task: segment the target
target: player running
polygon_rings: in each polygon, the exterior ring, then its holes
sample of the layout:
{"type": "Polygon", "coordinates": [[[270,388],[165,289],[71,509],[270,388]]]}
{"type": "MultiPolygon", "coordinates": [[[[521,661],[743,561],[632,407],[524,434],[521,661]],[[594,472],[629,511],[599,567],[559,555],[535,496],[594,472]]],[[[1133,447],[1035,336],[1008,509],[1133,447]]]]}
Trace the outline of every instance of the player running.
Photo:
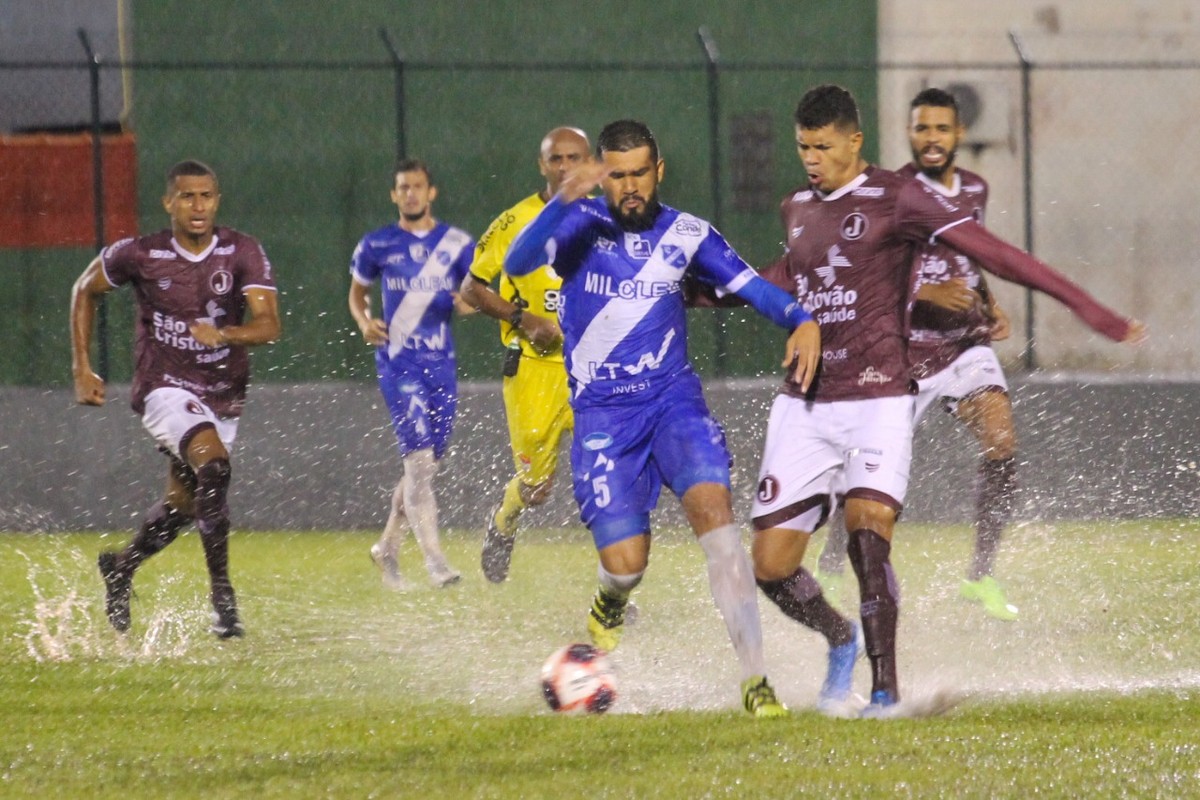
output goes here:
{"type": "MultiPolygon", "coordinates": [[[[863,137],[854,98],[842,87],[827,85],[811,89],[800,101],[795,116],[797,149],[808,178],[808,188],[785,197],[781,208],[787,243],[786,254],[763,274],[777,285],[791,287],[822,328],[822,359],[818,374],[808,389],[789,379],[772,407],[753,514],[756,532],[752,553],[760,587],[786,611],[789,603],[808,604],[821,596],[819,585],[800,565],[811,533],[827,519],[832,493],[844,486],[849,558],[859,582],[861,623],[872,670],[872,692],[864,716],[888,716],[900,697],[895,652],[900,590],[890,562],[892,534],[908,488],[915,389],[906,354],[913,242],[943,240],[997,274],[1047,292],[1064,302],[1094,328],[1117,341],[1140,341],[1143,326],[1105,308],[1048,267],[991,235],[968,212],[956,207],[928,185],[868,164],[861,156],[863,137]]],[[[820,603],[814,612],[790,615],[813,628],[843,625],[820,603]]]]}
{"type": "Polygon", "coordinates": [[[789,332],[785,361],[799,384],[807,387],[819,352],[819,330],[791,298],[759,278],[706,221],[661,204],[657,192],[664,168],[653,133],[643,123],[623,119],[605,126],[598,141],[599,163],[585,165],[563,180],[557,195],[515,241],[504,264],[510,275],[521,276],[549,262],[563,279],[559,310],[575,426],[571,452],[575,497],[599,554],[599,587],[588,616],[588,630],[597,646],[610,651],[619,641],[629,596],[645,574],[650,546],[650,514],[664,485],[679,496],[689,523],[706,555],[710,586],[741,664],[743,705],[758,718],[786,714],[766,678],[761,630],[752,572],[733,516],[729,482],[730,457],[722,429],[706,407],[699,380],[687,359],[683,282],[691,279],[737,294],[789,332]],[[599,183],[604,198],[585,197],[599,183]]]}
{"type": "Polygon", "coordinates": [[[506,485],[502,501],[488,512],[480,567],[489,581],[500,583],[508,577],[519,517],[526,507],[542,505],[550,498],[557,466],[559,440],[573,428],[562,349],[562,333],[556,320],[562,280],[551,266],[544,265],[523,276],[512,276],[503,271],[503,260],[515,236],[543,209],[569,171],[591,160],[590,145],[586,135],[578,128],[560,127],[549,131],[541,141],[538,165],[546,183],[543,189],[498,215],[478,242],[468,279],[462,285],[462,299],[500,322],[500,335],[506,349],[502,392],[516,472],[506,485]],[[488,287],[499,276],[499,294],[488,287]]]}
{"type": "Polygon", "coordinates": [[[130,599],[134,574],[143,561],[167,547],[190,522],[197,521],[211,584],[212,630],[219,638],[242,637],[244,630],[228,571],[230,456],[244,404],[249,375],[248,347],[272,343],[281,332],[273,270],[258,240],[214,223],[220,199],[217,177],[209,166],[190,160],[177,163],[168,171],[163,205],[171,220],[171,229],[109,245],[90,263],[74,285],[71,308],[72,369],[77,403],[100,406],[105,402],[105,381],[91,370],[89,354],[97,300],[108,291],[131,284],[138,304],[131,406],[169,461],[164,498],[147,512],[137,533],[123,550],[101,552],[97,562],[106,587],[105,611],[115,630],[125,632],[131,625],[130,599]]]}
{"type": "Polygon", "coordinates": [[[399,220],[364,236],[352,254],[349,309],[367,344],[374,347],[379,386],[389,412],[405,470],[393,493],[388,519],[379,541],[369,550],[386,587],[401,590],[409,585],[398,570],[397,555],[404,528],[410,525],[422,552],[431,583],[439,588],[458,582],[462,576],[448,564],[440,545],[434,479],[450,438],[457,403],[456,360],[450,320],[454,308],[468,314],[473,310],[457,301],[457,291],[469,269],[474,242],[466,232],[434,219],[431,208],[438,192],[427,165],[413,158],[397,164],[391,196],[399,211],[399,220]],[[369,291],[377,282],[382,296],[382,317],[371,317],[369,291]]]}

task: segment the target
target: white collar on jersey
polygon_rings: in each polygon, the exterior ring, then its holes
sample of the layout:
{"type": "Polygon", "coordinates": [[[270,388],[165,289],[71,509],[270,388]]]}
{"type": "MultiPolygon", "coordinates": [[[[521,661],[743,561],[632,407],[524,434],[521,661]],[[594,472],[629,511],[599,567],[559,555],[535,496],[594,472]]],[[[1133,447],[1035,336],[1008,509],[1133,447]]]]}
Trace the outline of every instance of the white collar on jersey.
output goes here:
{"type": "Polygon", "coordinates": [[[204,249],[200,254],[193,254],[181,246],[173,236],[171,240],[171,244],[174,250],[185,259],[194,263],[198,263],[206,259],[218,245],[218,238],[215,233],[209,246],[204,249]]]}
{"type": "Polygon", "coordinates": [[[961,175],[956,169],[953,176],[953,187],[946,187],[942,182],[934,179],[922,172],[916,174],[916,179],[945,196],[950,197],[956,197],[960,193],[962,185],[961,180],[961,175]]]}
{"type": "Polygon", "coordinates": [[[834,191],[823,195],[819,195],[823,201],[830,201],[835,200],[843,196],[860,187],[868,178],[868,174],[864,171],[846,184],[834,191]]]}

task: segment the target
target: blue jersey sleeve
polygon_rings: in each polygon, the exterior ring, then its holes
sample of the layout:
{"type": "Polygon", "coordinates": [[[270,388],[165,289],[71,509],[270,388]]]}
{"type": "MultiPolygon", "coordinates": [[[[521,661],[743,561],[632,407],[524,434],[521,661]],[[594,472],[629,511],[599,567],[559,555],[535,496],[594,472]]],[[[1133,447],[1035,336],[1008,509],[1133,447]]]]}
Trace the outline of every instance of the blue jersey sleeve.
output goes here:
{"type": "Polygon", "coordinates": [[[812,320],[812,316],[790,295],[767,281],[756,274],[752,274],[734,292],[758,311],[777,325],[786,329],[792,330],[804,323],[812,320]]]}
{"type": "Polygon", "coordinates": [[[357,245],[352,255],[350,269],[351,273],[365,283],[373,283],[379,277],[379,268],[376,260],[373,256],[373,251],[366,236],[357,245]]]}
{"type": "Polygon", "coordinates": [[[812,319],[811,315],[789,294],[760,277],[736,252],[717,231],[711,230],[697,252],[693,263],[697,268],[697,277],[723,291],[735,294],[776,325],[791,330],[812,319]]]}
{"type": "Polygon", "coordinates": [[[568,215],[571,205],[562,201],[556,194],[542,210],[518,235],[509,248],[504,261],[504,270],[512,276],[521,276],[529,274],[544,264],[553,263],[555,253],[547,251],[547,247],[559,226],[568,215]]]}

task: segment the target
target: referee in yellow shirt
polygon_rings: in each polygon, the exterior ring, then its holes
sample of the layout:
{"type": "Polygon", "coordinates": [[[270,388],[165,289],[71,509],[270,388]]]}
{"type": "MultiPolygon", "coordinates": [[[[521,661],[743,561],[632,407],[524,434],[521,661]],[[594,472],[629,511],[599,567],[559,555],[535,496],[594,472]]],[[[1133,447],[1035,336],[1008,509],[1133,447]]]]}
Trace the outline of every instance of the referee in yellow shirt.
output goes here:
{"type": "Polygon", "coordinates": [[[512,241],[558,191],[559,185],[568,172],[591,159],[589,139],[579,128],[560,127],[549,131],[541,141],[538,165],[547,185],[499,215],[479,240],[470,272],[463,284],[461,297],[484,313],[500,321],[500,335],[505,347],[503,396],[516,472],[505,488],[502,501],[490,510],[480,563],[487,580],[498,583],[507,579],[518,520],[525,507],[540,505],[550,497],[557,465],[559,440],[573,428],[562,348],[562,334],[556,320],[561,278],[546,264],[529,275],[513,278],[502,271],[504,258],[512,241]],[[489,287],[499,275],[499,293],[489,287]]]}

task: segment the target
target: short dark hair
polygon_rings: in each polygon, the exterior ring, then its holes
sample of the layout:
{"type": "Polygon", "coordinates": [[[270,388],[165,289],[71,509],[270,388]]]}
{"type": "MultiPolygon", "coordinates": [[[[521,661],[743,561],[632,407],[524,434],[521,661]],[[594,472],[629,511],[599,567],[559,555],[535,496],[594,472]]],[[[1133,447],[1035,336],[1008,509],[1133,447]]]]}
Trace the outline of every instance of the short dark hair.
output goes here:
{"type": "Polygon", "coordinates": [[[934,87],[929,87],[919,92],[910,103],[910,109],[915,109],[922,106],[949,108],[953,110],[957,121],[959,114],[959,108],[956,99],[950,92],[934,87]]]}
{"type": "Polygon", "coordinates": [[[420,159],[414,158],[406,158],[397,161],[392,174],[392,182],[394,186],[396,177],[402,173],[419,171],[424,173],[430,186],[434,186],[434,179],[431,171],[427,164],[420,159]]]}
{"type": "Polygon", "coordinates": [[[176,179],[183,176],[194,177],[208,176],[212,178],[214,185],[218,183],[215,171],[205,163],[192,159],[187,159],[176,163],[171,167],[166,176],[166,187],[169,192],[174,188],[176,179]]]}
{"type": "Polygon", "coordinates": [[[649,146],[651,160],[657,164],[660,157],[656,139],[652,131],[644,122],[628,119],[607,123],[599,134],[596,151],[601,158],[604,152],[625,152],[645,146],[649,146]]]}
{"type": "Polygon", "coordinates": [[[832,124],[841,129],[861,130],[858,106],[852,94],[846,89],[838,85],[826,84],[809,89],[799,102],[794,115],[796,124],[802,129],[815,130],[832,124]]]}

